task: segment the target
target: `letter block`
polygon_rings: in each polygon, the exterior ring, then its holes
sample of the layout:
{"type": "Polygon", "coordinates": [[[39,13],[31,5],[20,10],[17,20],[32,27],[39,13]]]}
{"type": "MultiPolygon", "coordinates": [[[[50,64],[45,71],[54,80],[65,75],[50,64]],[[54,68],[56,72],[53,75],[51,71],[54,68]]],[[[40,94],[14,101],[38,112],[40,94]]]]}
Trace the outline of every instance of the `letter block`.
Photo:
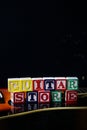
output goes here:
{"type": "Polygon", "coordinates": [[[43,78],[44,80],[44,89],[47,90],[55,90],[55,79],[52,77],[45,77],[43,78]]]}
{"type": "Polygon", "coordinates": [[[33,91],[34,92],[26,92],[26,100],[28,103],[32,102],[30,103],[38,102],[38,93],[33,91]]]}
{"type": "MultiPolygon", "coordinates": [[[[8,78],[8,92],[12,93],[11,94],[11,100],[12,105],[13,105],[17,106],[18,104],[21,105],[26,101],[26,106],[27,104],[29,109],[31,109],[32,105],[28,105],[29,104],[35,103],[44,104],[43,106],[50,103],[54,104],[61,104],[61,102],[65,102],[67,104],[68,101],[68,104],[75,102],[77,102],[78,91],[77,91],[79,86],[78,82],[78,78],[76,77],[41,77],[33,78],[29,77],[25,77],[23,78],[8,78]]],[[[1,95],[0,95],[1,98],[3,96],[1,95]]]]}
{"type": "Polygon", "coordinates": [[[44,90],[44,82],[43,78],[32,78],[33,82],[33,91],[39,91],[44,90]]]}
{"type": "Polygon", "coordinates": [[[64,90],[65,92],[66,88],[66,78],[64,77],[56,77],[55,80],[56,84],[56,88],[54,89],[59,90],[64,90]]]}
{"type": "Polygon", "coordinates": [[[33,91],[32,82],[32,78],[28,77],[30,78],[20,78],[20,85],[21,91],[33,91]]]}
{"type": "Polygon", "coordinates": [[[20,92],[21,91],[20,82],[20,78],[9,78],[8,81],[8,91],[11,92],[20,92]]]}
{"type": "Polygon", "coordinates": [[[67,82],[67,90],[78,90],[78,78],[76,77],[68,77],[66,78],[67,82]]]}
{"type": "Polygon", "coordinates": [[[11,92],[11,99],[12,103],[17,104],[24,103],[25,101],[25,92],[11,92]]]}
{"type": "Polygon", "coordinates": [[[67,90],[66,89],[65,96],[65,101],[68,102],[77,102],[77,91],[71,90],[73,91],[67,90]]]}
{"type": "Polygon", "coordinates": [[[50,101],[50,91],[39,91],[38,94],[38,102],[41,103],[49,103],[50,101]]]}
{"type": "Polygon", "coordinates": [[[61,94],[62,95],[63,94],[59,91],[51,91],[51,96],[52,102],[61,102],[62,98],[61,94]]]}

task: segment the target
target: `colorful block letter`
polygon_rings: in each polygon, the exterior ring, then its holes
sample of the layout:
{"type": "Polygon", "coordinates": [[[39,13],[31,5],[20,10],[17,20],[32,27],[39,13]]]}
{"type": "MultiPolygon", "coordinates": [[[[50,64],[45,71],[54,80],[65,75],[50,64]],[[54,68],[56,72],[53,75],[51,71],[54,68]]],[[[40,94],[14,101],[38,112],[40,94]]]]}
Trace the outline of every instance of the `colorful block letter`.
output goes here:
{"type": "Polygon", "coordinates": [[[21,91],[33,91],[32,80],[31,78],[20,78],[21,86],[20,84],[21,88],[21,91]]]}
{"type": "Polygon", "coordinates": [[[38,100],[38,93],[36,92],[27,92],[26,95],[26,101],[29,102],[37,102],[38,100]]]}
{"type": "Polygon", "coordinates": [[[52,90],[51,95],[52,102],[61,102],[62,98],[61,96],[61,92],[59,91],[53,91],[52,90]]]}
{"type": "Polygon", "coordinates": [[[44,82],[43,78],[32,78],[33,82],[33,91],[39,91],[44,90],[44,82]]]}
{"type": "Polygon", "coordinates": [[[66,90],[66,78],[64,77],[57,77],[55,78],[56,86],[56,90],[66,90]]]}
{"type": "Polygon", "coordinates": [[[55,79],[51,77],[45,77],[43,78],[44,80],[44,89],[47,90],[55,90],[55,79]]]}
{"type": "Polygon", "coordinates": [[[12,78],[8,79],[8,91],[11,92],[20,92],[21,91],[20,84],[20,78],[12,78]]]}
{"type": "Polygon", "coordinates": [[[25,101],[25,93],[23,92],[11,92],[11,101],[15,104],[19,103],[17,104],[21,103],[24,103],[25,101]]]}
{"type": "Polygon", "coordinates": [[[65,95],[65,101],[68,102],[76,102],[77,100],[77,91],[71,90],[73,91],[66,90],[65,95]]]}
{"type": "Polygon", "coordinates": [[[65,78],[67,79],[67,90],[78,90],[78,78],[76,77],[69,77],[65,78]]]}
{"type": "Polygon", "coordinates": [[[47,103],[48,102],[49,104],[50,100],[50,91],[39,91],[38,94],[38,102],[41,103],[47,103]]]}

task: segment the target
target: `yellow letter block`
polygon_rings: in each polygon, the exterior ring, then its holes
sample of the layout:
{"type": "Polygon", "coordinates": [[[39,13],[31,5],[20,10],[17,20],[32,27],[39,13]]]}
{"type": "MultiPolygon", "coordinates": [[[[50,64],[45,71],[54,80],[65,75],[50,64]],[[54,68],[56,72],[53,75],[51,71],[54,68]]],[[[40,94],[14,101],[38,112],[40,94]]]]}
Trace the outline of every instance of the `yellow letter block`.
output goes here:
{"type": "Polygon", "coordinates": [[[33,91],[32,80],[32,78],[20,78],[21,87],[21,91],[26,91],[24,92],[29,91],[33,91]]]}
{"type": "Polygon", "coordinates": [[[12,78],[8,79],[8,91],[11,92],[20,92],[21,88],[20,83],[20,78],[12,78]]]}

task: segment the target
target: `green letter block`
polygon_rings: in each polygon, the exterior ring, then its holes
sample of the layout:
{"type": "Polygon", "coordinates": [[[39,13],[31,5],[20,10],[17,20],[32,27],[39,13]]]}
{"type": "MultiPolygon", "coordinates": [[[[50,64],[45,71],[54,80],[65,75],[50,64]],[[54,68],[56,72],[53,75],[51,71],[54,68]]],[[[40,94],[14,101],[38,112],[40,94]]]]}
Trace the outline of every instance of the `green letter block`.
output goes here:
{"type": "Polygon", "coordinates": [[[67,90],[78,90],[78,78],[76,77],[68,77],[66,78],[67,82],[66,80],[67,84],[67,90]]]}
{"type": "Polygon", "coordinates": [[[61,92],[59,91],[51,91],[51,94],[52,102],[61,102],[62,97],[61,96],[61,92]]]}

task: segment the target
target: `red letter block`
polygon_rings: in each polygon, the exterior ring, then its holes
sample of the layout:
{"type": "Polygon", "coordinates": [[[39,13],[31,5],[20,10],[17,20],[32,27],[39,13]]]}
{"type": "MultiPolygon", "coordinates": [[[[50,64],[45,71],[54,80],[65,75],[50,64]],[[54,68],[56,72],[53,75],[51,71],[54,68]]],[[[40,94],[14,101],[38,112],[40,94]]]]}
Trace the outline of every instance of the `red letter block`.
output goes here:
{"type": "Polygon", "coordinates": [[[72,91],[66,90],[65,95],[65,101],[68,102],[76,102],[77,100],[77,91],[73,91],[72,89],[72,91]]]}
{"type": "Polygon", "coordinates": [[[33,84],[33,91],[39,91],[44,90],[44,82],[43,78],[32,78],[33,84]]]}
{"type": "Polygon", "coordinates": [[[56,90],[66,90],[66,78],[64,77],[55,77],[56,83],[56,90]]]}
{"type": "Polygon", "coordinates": [[[39,91],[38,94],[38,102],[41,103],[47,103],[48,102],[49,104],[50,100],[50,91],[39,91]]]}
{"type": "Polygon", "coordinates": [[[15,93],[11,93],[11,101],[15,104],[19,103],[17,104],[21,103],[24,103],[25,101],[25,93],[23,92],[13,92],[15,93]]]}

